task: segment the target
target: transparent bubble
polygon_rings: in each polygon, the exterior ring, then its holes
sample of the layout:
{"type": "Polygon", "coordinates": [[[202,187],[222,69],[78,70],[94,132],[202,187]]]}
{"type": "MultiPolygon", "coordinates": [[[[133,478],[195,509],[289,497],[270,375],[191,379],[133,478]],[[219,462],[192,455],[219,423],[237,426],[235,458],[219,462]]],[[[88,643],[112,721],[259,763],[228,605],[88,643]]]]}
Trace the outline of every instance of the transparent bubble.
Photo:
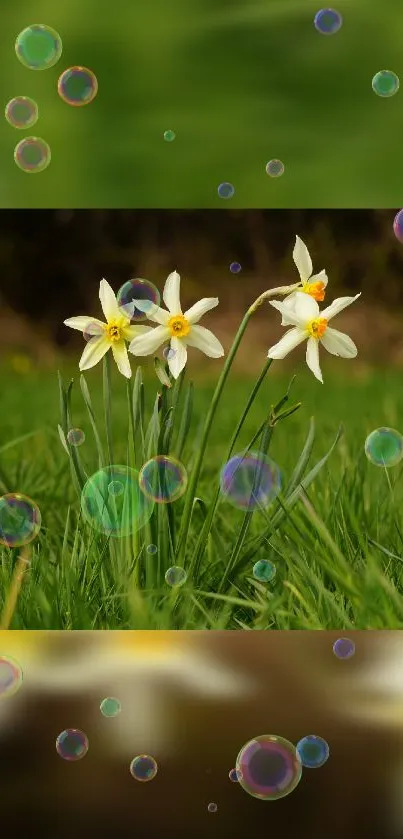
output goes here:
{"type": "Polygon", "coordinates": [[[276,569],[275,565],[268,560],[263,559],[256,562],[253,567],[253,576],[261,582],[268,582],[273,580],[276,575],[276,569]]]}
{"type": "Polygon", "coordinates": [[[84,519],[97,531],[117,538],[129,535],[141,529],[150,519],[154,505],[139,489],[138,471],[122,465],[113,465],[100,470],[90,477],[83,488],[81,499],[81,508],[84,519]],[[117,496],[109,494],[109,487],[112,482],[119,482],[123,487],[123,492],[117,496]]]}
{"type": "Polygon", "coordinates": [[[239,273],[242,269],[242,267],[240,263],[236,262],[232,262],[230,265],[230,269],[231,273],[235,273],[235,274],[239,273]]]}
{"type": "Polygon", "coordinates": [[[177,500],[186,492],[188,480],[187,473],[183,464],[171,457],[164,455],[152,457],[141,469],[139,476],[139,482],[140,488],[146,497],[158,503],[171,503],[177,500]]]}
{"type": "Polygon", "coordinates": [[[62,42],[59,34],[51,27],[44,25],[35,24],[29,26],[22,31],[17,37],[15,45],[15,51],[18,58],[23,65],[29,69],[38,70],[48,69],[55,65],[61,57],[62,51],[62,42]]]}
{"type": "Polygon", "coordinates": [[[231,183],[227,182],[222,182],[218,187],[217,191],[220,198],[225,199],[230,199],[234,196],[235,192],[235,188],[231,183]]]}
{"type": "Polygon", "coordinates": [[[328,7],[327,9],[322,9],[315,14],[314,21],[315,28],[322,34],[329,35],[337,33],[341,28],[343,21],[341,14],[337,11],[328,7]]]}
{"type": "Polygon", "coordinates": [[[29,543],[37,537],[41,527],[41,514],[38,506],[31,498],[19,493],[9,493],[0,497],[0,543],[10,548],[20,547],[29,543]]]}
{"type": "Polygon", "coordinates": [[[403,243],[403,210],[399,210],[394,219],[393,226],[393,230],[396,237],[400,243],[403,243]]]}
{"type": "Polygon", "coordinates": [[[85,441],[85,435],[84,431],[78,428],[73,428],[68,431],[66,438],[68,443],[73,446],[78,447],[82,445],[85,441]]]}
{"type": "Polygon", "coordinates": [[[158,766],[156,760],[150,755],[143,754],[137,756],[131,761],[130,770],[131,775],[137,780],[143,782],[149,781],[155,778],[158,770],[158,766]]]}
{"type": "Polygon", "coordinates": [[[38,173],[44,171],[49,165],[51,161],[51,150],[47,142],[41,138],[35,137],[26,137],[17,144],[14,151],[14,160],[18,167],[23,171],[29,173],[38,173]]]}
{"type": "Polygon", "coordinates": [[[173,350],[170,346],[163,348],[163,357],[167,360],[174,358],[175,354],[175,350],[173,350]]]}
{"type": "Polygon", "coordinates": [[[164,140],[168,142],[170,142],[174,141],[176,137],[176,133],[172,130],[166,130],[164,133],[164,140]]]}
{"type": "Polygon", "coordinates": [[[98,90],[98,82],[96,76],[90,69],[80,66],[74,66],[65,70],[59,77],[57,86],[58,94],[65,103],[74,107],[79,107],[87,105],[93,101],[97,94],[98,90]]]}
{"type": "Polygon", "coordinates": [[[271,159],[266,165],[266,172],[270,177],[275,178],[279,177],[283,175],[285,170],[285,167],[282,161],[278,159],[271,159]]]}
{"type": "Polygon", "coordinates": [[[382,427],[373,431],[366,439],[365,444],[365,453],[369,461],[374,465],[381,467],[391,467],[396,465],[403,459],[403,436],[396,430],[385,427],[382,427]]]}
{"type": "Polygon", "coordinates": [[[100,705],[100,710],[103,716],[110,718],[115,717],[120,713],[121,709],[121,703],[117,698],[113,697],[108,697],[103,699],[100,705]]]}
{"type": "Polygon", "coordinates": [[[122,494],[124,490],[124,486],[121,481],[119,481],[113,480],[108,486],[108,490],[109,494],[116,497],[121,495],[122,494]]]}
{"type": "Polygon", "coordinates": [[[27,129],[32,127],[37,122],[39,113],[37,104],[32,98],[24,96],[19,96],[11,99],[7,104],[5,110],[5,118],[12,127],[19,129],[27,129]]]}
{"type": "Polygon", "coordinates": [[[333,645],[333,651],[336,657],[340,659],[345,660],[351,658],[355,653],[355,643],[351,639],[345,638],[340,638],[335,641],[333,645]]]}
{"type": "Polygon", "coordinates": [[[87,754],[89,746],[89,742],[85,733],[78,729],[68,728],[61,732],[56,739],[56,750],[60,757],[68,761],[76,761],[81,759],[87,754]]]}
{"type": "Polygon", "coordinates": [[[223,496],[231,505],[241,510],[250,511],[261,508],[267,508],[281,490],[281,474],[279,468],[268,456],[255,452],[248,453],[235,455],[222,468],[220,478],[220,487],[223,496]]]}
{"type": "Polygon", "coordinates": [[[232,768],[229,772],[229,778],[231,782],[236,783],[234,782],[239,782],[239,778],[238,773],[236,768],[232,768]]]}
{"type": "Polygon", "coordinates": [[[118,306],[127,317],[130,317],[132,322],[138,322],[146,320],[149,317],[157,310],[160,304],[160,294],[158,289],[153,283],[146,279],[139,278],[135,278],[126,282],[119,290],[117,294],[117,298],[118,306]],[[141,308],[135,305],[137,301],[141,304],[141,308]]]}
{"type": "Polygon", "coordinates": [[[83,333],[84,340],[87,342],[92,338],[97,337],[101,337],[105,331],[103,325],[94,321],[95,322],[88,323],[83,333]]]}
{"type": "Polygon", "coordinates": [[[209,813],[214,813],[218,811],[218,807],[216,803],[212,802],[211,801],[208,805],[208,809],[207,807],[209,813]]]}
{"type": "Polygon", "coordinates": [[[18,662],[7,656],[0,656],[0,700],[7,698],[15,694],[21,687],[23,680],[23,674],[22,669],[18,662]]]}
{"type": "Polygon", "coordinates": [[[236,762],[236,769],[239,774],[238,781],[245,791],[254,797],[265,800],[274,800],[284,797],[293,791],[300,781],[302,774],[302,765],[294,745],[289,741],[281,737],[272,735],[261,735],[246,743],[239,753],[236,762]]]}
{"type": "Polygon", "coordinates": [[[166,571],[165,576],[165,580],[168,585],[172,587],[180,587],[186,582],[187,578],[187,574],[184,568],[179,566],[172,566],[166,571]]]}
{"type": "Polygon", "coordinates": [[[303,766],[309,768],[319,768],[326,762],[329,756],[329,747],[326,741],[321,737],[314,735],[307,735],[298,742],[296,747],[297,753],[303,766]]]}
{"type": "Polygon", "coordinates": [[[148,553],[152,555],[156,554],[158,550],[157,546],[153,544],[149,544],[146,549],[147,553],[148,553]]]}
{"type": "Polygon", "coordinates": [[[372,89],[377,95],[383,98],[390,98],[398,92],[400,84],[398,76],[393,71],[387,70],[382,70],[375,74],[372,80],[372,89]]]}

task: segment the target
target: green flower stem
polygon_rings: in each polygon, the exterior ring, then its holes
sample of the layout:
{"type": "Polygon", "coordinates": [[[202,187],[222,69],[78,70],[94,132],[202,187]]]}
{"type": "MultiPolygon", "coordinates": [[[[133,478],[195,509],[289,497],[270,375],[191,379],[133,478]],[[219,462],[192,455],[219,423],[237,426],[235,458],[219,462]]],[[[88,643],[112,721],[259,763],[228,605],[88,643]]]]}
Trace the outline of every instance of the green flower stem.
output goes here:
{"type": "Polygon", "coordinates": [[[109,465],[112,465],[114,461],[113,457],[112,428],[111,407],[111,381],[110,358],[109,352],[104,356],[103,363],[103,389],[104,411],[107,446],[109,465]]]}
{"type": "Polygon", "coordinates": [[[257,308],[267,299],[274,295],[282,294],[286,295],[299,288],[299,283],[291,286],[272,289],[263,293],[252,305],[247,311],[241,323],[229,352],[212,398],[205,422],[203,433],[197,457],[190,478],[183,511],[180,531],[178,539],[177,564],[183,564],[186,552],[186,546],[192,511],[193,502],[210,432],[221,396],[228,376],[239,347],[252,315],[256,312],[257,308]]]}

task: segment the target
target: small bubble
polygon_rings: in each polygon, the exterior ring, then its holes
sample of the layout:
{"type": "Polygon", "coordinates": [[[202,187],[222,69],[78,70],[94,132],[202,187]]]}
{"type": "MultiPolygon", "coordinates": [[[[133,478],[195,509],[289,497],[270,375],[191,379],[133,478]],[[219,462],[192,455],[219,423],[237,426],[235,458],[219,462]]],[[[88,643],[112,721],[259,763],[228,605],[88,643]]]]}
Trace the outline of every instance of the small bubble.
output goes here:
{"type": "Polygon", "coordinates": [[[277,159],[271,159],[266,165],[266,172],[269,176],[273,178],[277,178],[283,175],[285,170],[284,164],[281,160],[277,159]]]}
{"type": "Polygon", "coordinates": [[[60,75],[57,86],[58,93],[60,97],[65,103],[74,107],[79,107],[87,105],[93,101],[97,94],[98,90],[98,82],[96,76],[90,69],[80,66],[74,66],[67,69],[60,75]]]}
{"type": "Polygon", "coordinates": [[[365,453],[369,461],[374,465],[381,467],[391,467],[396,465],[403,459],[403,437],[398,431],[385,427],[374,430],[366,439],[365,444],[365,453]]]}
{"type": "Polygon", "coordinates": [[[164,139],[166,142],[170,142],[174,141],[176,137],[176,133],[172,130],[166,130],[164,133],[164,139]]]}
{"type": "Polygon", "coordinates": [[[208,809],[207,807],[209,813],[215,813],[218,811],[218,807],[216,803],[212,802],[211,801],[208,805],[208,809]]]}
{"type": "Polygon", "coordinates": [[[148,553],[152,555],[156,554],[158,550],[157,546],[153,544],[149,544],[146,549],[147,553],[148,553]]]}
{"type": "Polygon", "coordinates": [[[121,709],[121,703],[117,698],[113,697],[108,697],[103,699],[100,705],[100,710],[103,716],[110,718],[116,716],[120,713],[121,709]]]}
{"type": "Polygon", "coordinates": [[[331,35],[337,33],[341,28],[343,21],[341,14],[337,11],[330,8],[326,8],[317,12],[314,18],[314,23],[315,27],[320,34],[331,35]]]}
{"type": "Polygon", "coordinates": [[[314,735],[307,735],[298,742],[296,747],[297,753],[303,766],[309,768],[318,768],[324,765],[329,756],[329,747],[326,741],[321,737],[314,735]]]}
{"type": "Polygon", "coordinates": [[[57,63],[61,56],[62,52],[62,42],[59,34],[49,26],[34,24],[24,29],[17,37],[15,45],[15,50],[17,57],[24,66],[30,69],[37,70],[42,70],[51,68],[57,63]]]}
{"type": "Polygon", "coordinates": [[[68,761],[76,761],[81,759],[88,753],[89,743],[86,734],[81,730],[69,728],[61,732],[56,739],[56,750],[60,757],[68,761]]]}
{"type": "Polygon", "coordinates": [[[242,270],[242,267],[240,263],[236,262],[232,262],[230,265],[230,269],[231,273],[237,274],[238,273],[242,270]]]}
{"type": "Polygon", "coordinates": [[[7,656],[0,656],[0,700],[7,698],[15,694],[21,687],[23,680],[23,674],[21,666],[13,659],[7,656]]]}
{"type": "Polygon", "coordinates": [[[47,142],[41,138],[35,137],[24,137],[16,146],[14,152],[14,160],[18,167],[23,171],[29,173],[38,173],[44,171],[49,165],[51,161],[51,150],[47,142]]]}
{"type": "Polygon", "coordinates": [[[263,559],[256,562],[253,567],[253,576],[261,582],[268,582],[273,580],[276,575],[276,569],[275,565],[268,560],[263,559]]]}
{"type": "Polygon", "coordinates": [[[7,104],[5,110],[5,118],[12,127],[19,129],[27,129],[32,127],[38,120],[38,106],[36,102],[29,97],[23,96],[18,96],[10,100],[7,104]]]}
{"type": "Polygon", "coordinates": [[[231,782],[236,783],[234,782],[239,782],[239,778],[238,773],[236,768],[232,768],[229,772],[229,778],[231,782]]]}
{"type": "Polygon", "coordinates": [[[95,337],[101,337],[105,330],[101,323],[94,322],[87,323],[87,325],[83,332],[83,336],[85,341],[87,342],[95,337]]]}
{"type": "Polygon", "coordinates": [[[160,455],[152,458],[141,468],[139,476],[139,487],[146,497],[158,503],[172,503],[177,500],[186,492],[188,481],[187,473],[183,464],[171,457],[164,455],[160,455]]]}
{"type": "Polygon", "coordinates": [[[398,76],[393,71],[387,70],[382,70],[375,74],[372,80],[372,89],[377,95],[383,98],[390,98],[398,92],[400,84],[398,76]]]}
{"type": "Polygon", "coordinates": [[[130,770],[131,775],[137,780],[143,782],[149,781],[155,778],[158,770],[158,766],[156,761],[152,756],[143,754],[137,756],[131,761],[130,770]]]}
{"type": "Polygon", "coordinates": [[[234,455],[222,468],[220,476],[220,484],[221,492],[227,502],[239,509],[246,511],[267,508],[279,493],[281,488],[281,474],[278,466],[269,457],[258,452],[249,451],[243,454],[234,455]]]}
{"type": "Polygon", "coordinates": [[[227,182],[222,182],[218,187],[217,191],[220,198],[225,199],[230,199],[234,196],[235,192],[235,188],[231,183],[227,182]]]}
{"type": "Polygon", "coordinates": [[[117,302],[119,307],[126,316],[130,318],[132,322],[137,322],[144,321],[155,313],[159,307],[160,303],[160,294],[158,289],[151,281],[141,278],[134,278],[123,284],[117,293],[117,302]]]}
{"type": "Polygon", "coordinates": [[[167,570],[165,574],[165,580],[168,585],[172,587],[180,587],[186,582],[187,578],[187,574],[184,568],[177,566],[173,566],[167,570]]]}
{"type": "Polygon", "coordinates": [[[345,638],[340,638],[335,641],[333,645],[333,651],[336,657],[342,660],[346,660],[354,656],[355,652],[355,643],[351,639],[345,638]]]}
{"type": "Polygon", "coordinates": [[[173,350],[170,346],[163,348],[163,357],[167,360],[174,358],[175,354],[175,350],[173,350]]]}
{"type": "Polygon", "coordinates": [[[9,493],[0,497],[0,543],[10,548],[20,547],[29,543],[38,536],[41,526],[41,514],[38,506],[31,498],[19,493],[9,493]]]}
{"type": "Polygon", "coordinates": [[[85,441],[85,435],[84,431],[78,428],[73,428],[68,431],[66,439],[68,443],[72,446],[78,447],[82,445],[85,441]]]}

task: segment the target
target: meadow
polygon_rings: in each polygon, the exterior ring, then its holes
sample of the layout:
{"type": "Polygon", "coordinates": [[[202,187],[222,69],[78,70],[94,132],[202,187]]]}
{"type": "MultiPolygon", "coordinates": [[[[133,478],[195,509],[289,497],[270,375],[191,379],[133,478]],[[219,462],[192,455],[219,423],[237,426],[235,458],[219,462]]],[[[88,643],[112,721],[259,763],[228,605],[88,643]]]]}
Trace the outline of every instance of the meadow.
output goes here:
{"type": "Polygon", "coordinates": [[[397,629],[403,627],[402,566],[402,467],[387,470],[370,464],[364,453],[365,436],[380,426],[397,427],[403,412],[403,393],[399,369],[356,368],[353,362],[327,362],[324,386],[317,382],[300,362],[288,369],[278,360],[268,369],[263,356],[261,374],[258,379],[231,371],[212,425],[200,476],[192,501],[189,533],[181,560],[188,576],[184,586],[169,588],[163,575],[178,562],[180,526],[187,494],[173,504],[157,504],[147,528],[134,539],[112,539],[93,532],[80,515],[80,471],[89,476],[98,469],[102,449],[107,462],[145,461],[149,454],[168,450],[180,458],[190,476],[200,447],[201,432],[220,370],[211,378],[189,368],[172,389],[165,388],[152,373],[152,364],[140,369],[127,390],[123,378],[114,370],[106,394],[102,369],[88,370],[81,383],[75,361],[63,360],[59,380],[55,371],[34,370],[19,375],[4,363],[1,370],[2,391],[0,423],[0,491],[23,492],[38,502],[42,516],[40,536],[23,551],[0,548],[0,597],[3,628],[26,629],[397,629]],[[245,451],[260,430],[270,455],[283,472],[282,491],[269,508],[242,513],[218,495],[220,468],[231,452],[245,451]],[[57,424],[66,432],[71,425],[85,431],[85,441],[80,448],[63,450],[57,424]],[[257,559],[268,559],[276,566],[276,577],[265,584],[254,578],[252,568],[257,559]],[[158,547],[154,556],[146,552],[148,540],[158,547]],[[109,447],[113,447],[113,459],[108,461],[109,447]]]}
{"type": "Polygon", "coordinates": [[[26,134],[3,121],[0,132],[1,207],[15,208],[80,207],[201,208],[399,207],[402,198],[398,176],[401,164],[400,133],[402,91],[387,100],[375,95],[370,84],[376,72],[389,68],[403,80],[402,38],[403,14],[400,0],[386,0],[381,4],[358,0],[338,0],[337,7],[345,22],[336,36],[320,36],[312,22],[320,6],[317,0],[250,0],[246,4],[230,0],[171,0],[167,15],[167,0],[148,0],[132,4],[124,0],[70,0],[68,5],[41,0],[34,5],[22,0],[9,8],[0,33],[1,74],[0,91],[3,107],[13,96],[31,96],[39,105],[39,121],[29,131],[49,142],[53,157],[50,166],[37,177],[29,177],[13,163],[14,147],[26,134]],[[16,59],[14,48],[16,37],[28,24],[44,23],[59,31],[63,44],[62,58],[53,68],[40,72],[29,70],[16,59]],[[57,94],[57,80],[64,69],[79,64],[90,68],[98,79],[99,93],[87,108],[69,107],[57,94]],[[286,169],[282,178],[269,178],[265,170],[268,160],[280,158],[286,169]],[[231,182],[235,188],[234,198],[224,202],[216,192],[221,182],[231,182]],[[177,134],[173,143],[163,140],[167,129],[177,134]]]}

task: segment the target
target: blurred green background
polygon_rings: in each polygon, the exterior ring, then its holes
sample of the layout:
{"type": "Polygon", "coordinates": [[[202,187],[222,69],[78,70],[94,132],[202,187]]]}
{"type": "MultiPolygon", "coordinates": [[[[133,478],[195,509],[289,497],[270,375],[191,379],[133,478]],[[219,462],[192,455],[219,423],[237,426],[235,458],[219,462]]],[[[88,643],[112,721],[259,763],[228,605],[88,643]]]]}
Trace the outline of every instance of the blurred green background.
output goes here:
{"type": "Polygon", "coordinates": [[[377,71],[390,68],[403,80],[403,6],[400,0],[369,3],[365,0],[337,0],[336,6],[345,20],[336,36],[321,36],[314,28],[313,19],[321,0],[169,0],[143,0],[134,4],[123,0],[71,0],[67,5],[41,0],[34,5],[23,0],[7,6],[0,33],[0,87],[3,106],[15,95],[31,96],[39,103],[40,117],[36,126],[28,132],[14,130],[3,118],[0,134],[1,207],[159,207],[164,208],[265,207],[381,207],[402,205],[400,177],[402,158],[400,136],[402,91],[390,99],[381,99],[372,92],[371,81],[377,71]],[[63,56],[54,68],[41,72],[28,70],[15,58],[14,45],[18,33],[31,23],[45,23],[57,29],[63,40],[63,56]],[[64,104],[57,94],[57,79],[64,69],[78,63],[93,69],[99,81],[99,95],[88,107],[76,109],[64,104]],[[52,163],[46,171],[31,177],[17,168],[12,157],[15,145],[27,133],[43,137],[52,147],[52,163]],[[271,180],[264,170],[269,159],[278,157],[285,163],[285,175],[271,180]],[[217,187],[222,181],[232,182],[237,192],[229,202],[218,198],[217,187]],[[177,132],[175,142],[164,142],[163,135],[168,128],[177,132]]]}

